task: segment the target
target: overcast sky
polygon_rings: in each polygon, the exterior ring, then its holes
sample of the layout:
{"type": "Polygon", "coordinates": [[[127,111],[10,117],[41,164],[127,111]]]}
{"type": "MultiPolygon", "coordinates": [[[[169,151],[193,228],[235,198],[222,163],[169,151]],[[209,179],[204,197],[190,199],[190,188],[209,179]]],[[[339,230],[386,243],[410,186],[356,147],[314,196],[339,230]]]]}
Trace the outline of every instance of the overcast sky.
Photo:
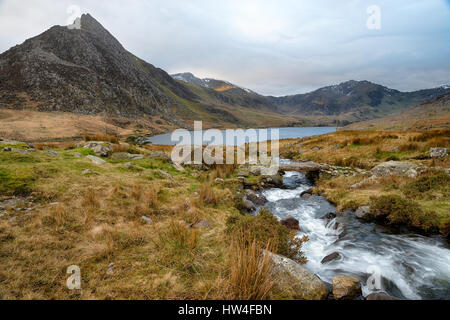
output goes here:
{"type": "Polygon", "coordinates": [[[90,13],[101,23],[130,51],[147,61],[172,73],[189,71],[200,77],[209,77],[226,80],[263,94],[282,95],[308,92],[317,88],[350,80],[368,80],[404,91],[435,87],[450,82],[450,0],[230,0],[17,0],[0,0],[0,53],[28,38],[41,33],[53,25],[66,25],[70,15],[66,11],[72,4],[80,7],[82,13],[90,13]],[[381,30],[367,28],[367,7],[377,5],[381,10],[381,30]]]}

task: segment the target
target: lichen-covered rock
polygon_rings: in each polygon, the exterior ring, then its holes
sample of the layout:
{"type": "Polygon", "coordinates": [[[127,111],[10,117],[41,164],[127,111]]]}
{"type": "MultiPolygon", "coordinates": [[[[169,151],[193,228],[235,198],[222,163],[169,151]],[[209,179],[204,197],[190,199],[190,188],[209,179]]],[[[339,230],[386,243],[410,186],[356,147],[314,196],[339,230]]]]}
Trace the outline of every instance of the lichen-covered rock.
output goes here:
{"type": "Polygon", "coordinates": [[[329,288],[319,277],[311,273],[298,263],[288,258],[270,253],[271,258],[273,262],[273,273],[276,278],[276,285],[284,292],[289,294],[293,299],[304,300],[326,300],[329,295],[329,288]]]}
{"type": "Polygon", "coordinates": [[[398,176],[402,176],[407,175],[408,172],[411,172],[412,169],[417,170],[418,166],[413,163],[404,161],[403,162],[399,161],[388,161],[390,162],[385,162],[375,167],[370,172],[376,177],[398,176]]]}
{"type": "Polygon", "coordinates": [[[351,276],[346,276],[342,275],[334,278],[333,281],[333,295],[336,300],[352,300],[362,295],[362,290],[361,285],[359,280],[351,276]]]}
{"type": "Polygon", "coordinates": [[[448,154],[448,149],[446,148],[431,148],[430,151],[430,157],[435,158],[443,158],[447,156],[448,154]]]}

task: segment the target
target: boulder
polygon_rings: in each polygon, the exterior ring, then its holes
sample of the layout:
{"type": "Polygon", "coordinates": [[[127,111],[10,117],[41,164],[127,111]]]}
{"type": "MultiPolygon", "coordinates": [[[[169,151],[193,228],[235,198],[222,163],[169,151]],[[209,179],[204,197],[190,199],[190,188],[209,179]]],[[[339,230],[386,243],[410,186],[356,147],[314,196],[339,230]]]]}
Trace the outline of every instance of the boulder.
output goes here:
{"type": "Polygon", "coordinates": [[[248,200],[244,197],[243,201],[242,199],[242,204],[245,209],[250,212],[255,211],[256,209],[255,205],[250,201],[248,200]]]}
{"type": "Polygon", "coordinates": [[[300,228],[299,221],[293,217],[292,216],[288,216],[280,221],[280,223],[289,229],[294,230],[300,230],[300,228]]]}
{"type": "Polygon", "coordinates": [[[371,214],[371,207],[369,206],[364,206],[359,208],[358,208],[355,213],[355,215],[358,219],[362,219],[366,220],[370,218],[371,214]]]}
{"type": "Polygon", "coordinates": [[[431,148],[430,151],[430,157],[433,158],[443,158],[447,156],[448,154],[448,149],[446,148],[431,148]]]}
{"type": "Polygon", "coordinates": [[[103,157],[107,157],[111,151],[111,149],[106,147],[102,145],[99,145],[93,148],[92,149],[95,154],[95,155],[103,157]]]}
{"type": "Polygon", "coordinates": [[[410,162],[402,161],[404,162],[398,161],[388,161],[390,162],[385,162],[375,167],[371,170],[372,176],[379,178],[379,177],[396,176],[403,176],[407,175],[407,173],[411,174],[411,169],[417,170],[418,166],[410,162]]]}
{"type": "Polygon", "coordinates": [[[98,156],[105,157],[109,155],[112,151],[112,144],[108,142],[100,142],[93,141],[85,143],[83,147],[86,149],[91,149],[98,156]]]}
{"type": "Polygon", "coordinates": [[[313,191],[313,188],[309,188],[308,190],[303,191],[300,195],[300,197],[302,197],[307,194],[312,195],[313,191]]]}
{"type": "Polygon", "coordinates": [[[325,264],[341,258],[341,255],[337,252],[335,252],[329,255],[322,259],[321,264],[325,264]]]}
{"type": "Polygon", "coordinates": [[[395,297],[393,297],[383,292],[379,292],[377,293],[372,293],[368,295],[365,299],[365,300],[369,301],[386,300],[384,301],[395,300],[403,300],[395,297]]]}
{"type": "Polygon", "coordinates": [[[53,157],[57,157],[61,155],[59,153],[55,151],[50,150],[46,152],[46,154],[53,157]]]}
{"type": "Polygon", "coordinates": [[[120,161],[133,160],[139,160],[144,159],[144,156],[139,154],[134,154],[118,152],[119,153],[113,153],[111,157],[112,160],[120,161]]]}
{"type": "Polygon", "coordinates": [[[27,150],[21,149],[12,148],[11,151],[15,153],[18,153],[24,155],[29,154],[29,152],[27,150]]]}
{"type": "Polygon", "coordinates": [[[326,300],[329,295],[329,288],[319,277],[311,273],[298,263],[288,258],[271,253],[269,253],[273,263],[272,272],[276,279],[276,284],[282,291],[290,294],[293,299],[304,300],[326,300]]]}
{"type": "Polygon", "coordinates": [[[362,290],[361,285],[359,280],[351,276],[346,276],[342,275],[334,278],[332,283],[333,287],[333,295],[336,300],[354,300],[362,295],[362,290]]]}
{"type": "Polygon", "coordinates": [[[153,153],[146,157],[151,159],[153,158],[160,159],[161,159],[169,163],[172,163],[172,161],[170,157],[168,155],[161,151],[158,151],[153,153]]]}
{"type": "Polygon", "coordinates": [[[261,206],[267,203],[267,201],[266,197],[253,191],[254,190],[245,190],[246,195],[246,199],[258,206],[261,206]]]}
{"type": "Polygon", "coordinates": [[[102,165],[106,163],[107,162],[102,159],[95,156],[89,155],[89,156],[85,157],[89,160],[94,164],[98,165],[102,165]]]}

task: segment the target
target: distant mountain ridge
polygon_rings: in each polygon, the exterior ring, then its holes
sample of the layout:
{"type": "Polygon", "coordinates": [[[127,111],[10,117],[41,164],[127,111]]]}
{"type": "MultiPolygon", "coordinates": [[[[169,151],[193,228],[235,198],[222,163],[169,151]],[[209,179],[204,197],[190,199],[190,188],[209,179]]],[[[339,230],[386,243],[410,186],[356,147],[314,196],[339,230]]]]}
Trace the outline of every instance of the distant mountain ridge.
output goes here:
{"type": "MultiPolygon", "coordinates": [[[[344,116],[343,123],[348,123],[368,120],[382,117],[386,115],[399,113],[443,94],[450,92],[450,86],[446,85],[437,88],[421,90],[412,92],[403,92],[367,81],[359,81],[351,80],[340,84],[324,87],[309,93],[286,96],[282,97],[264,96],[259,95],[260,99],[264,99],[266,104],[270,105],[272,109],[283,114],[302,116],[314,116],[318,117],[327,116],[344,116]]],[[[173,75],[174,79],[203,86],[209,85],[202,82],[206,79],[200,79],[196,77],[191,73],[182,73],[173,75]]],[[[239,87],[226,81],[218,80],[214,83],[228,84],[231,88],[223,91],[227,92],[239,87]]],[[[248,91],[258,96],[258,94],[248,90],[248,91]]]]}

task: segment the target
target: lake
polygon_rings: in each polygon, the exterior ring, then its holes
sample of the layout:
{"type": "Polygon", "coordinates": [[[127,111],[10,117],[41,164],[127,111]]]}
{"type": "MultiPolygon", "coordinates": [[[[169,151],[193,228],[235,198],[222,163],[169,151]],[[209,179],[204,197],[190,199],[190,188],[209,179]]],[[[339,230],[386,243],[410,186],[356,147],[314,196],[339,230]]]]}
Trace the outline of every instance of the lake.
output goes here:
{"type": "MultiPolygon", "coordinates": [[[[245,143],[256,142],[261,142],[269,140],[272,140],[271,135],[271,130],[277,129],[279,132],[279,139],[293,139],[326,134],[331,133],[336,131],[336,127],[286,127],[283,128],[256,129],[257,133],[257,137],[250,139],[247,138],[245,143]],[[267,135],[263,134],[267,131],[267,135]]],[[[147,138],[146,141],[150,142],[155,145],[176,145],[179,141],[172,141],[172,134],[164,134],[147,138]]],[[[235,137],[234,141],[223,143],[218,144],[237,145],[237,140],[235,137]]],[[[203,139],[203,144],[205,145],[210,144],[208,140],[203,139]]],[[[226,136],[225,134],[226,130],[218,130],[221,131],[224,137],[226,136]]],[[[195,131],[190,131],[192,138],[195,131]]]]}

